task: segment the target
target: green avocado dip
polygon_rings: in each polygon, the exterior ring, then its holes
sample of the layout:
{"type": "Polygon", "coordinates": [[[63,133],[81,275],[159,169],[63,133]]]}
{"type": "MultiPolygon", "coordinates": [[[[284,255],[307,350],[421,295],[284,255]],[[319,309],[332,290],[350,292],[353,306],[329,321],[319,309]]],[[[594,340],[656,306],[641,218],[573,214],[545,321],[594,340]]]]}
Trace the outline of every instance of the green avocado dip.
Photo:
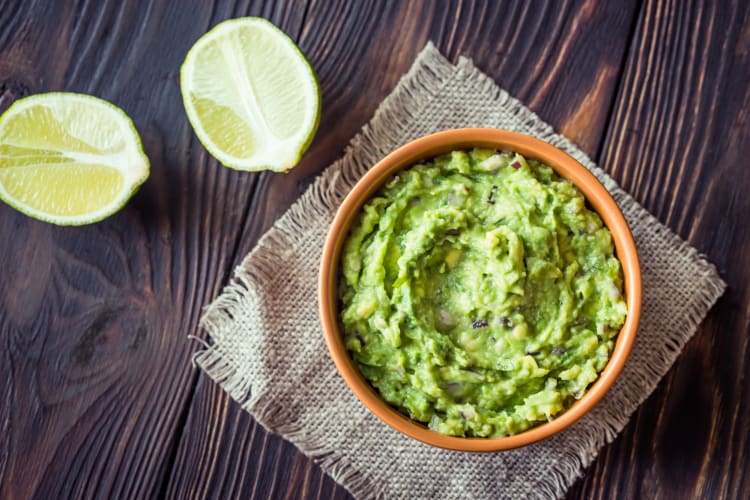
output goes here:
{"type": "Polygon", "coordinates": [[[399,172],[364,206],[343,246],[339,290],[345,345],[364,376],[392,406],[441,434],[472,437],[497,437],[515,434],[555,417],[582,396],[608,362],[616,336],[626,317],[621,265],[614,255],[612,236],[596,213],[588,209],[579,190],[541,163],[510,152],[476,149],[452,152],[399,172]]]}

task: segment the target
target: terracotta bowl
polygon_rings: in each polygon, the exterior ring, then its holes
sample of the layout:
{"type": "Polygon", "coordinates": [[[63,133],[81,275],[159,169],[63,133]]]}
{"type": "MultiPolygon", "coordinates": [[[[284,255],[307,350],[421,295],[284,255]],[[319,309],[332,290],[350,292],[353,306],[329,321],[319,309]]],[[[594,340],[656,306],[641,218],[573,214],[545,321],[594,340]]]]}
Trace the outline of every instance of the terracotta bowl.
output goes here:
{"type": "Polygon", "coordinates": [[[635,338],[641,310],[641,276],[638,256],[630,229],[614,200],[597,179],[583,166],[561,150],[536,138],[507,131],[492,129],[457,129],[437,133],[416,140],[396,150],[377,163],[355,186],[342,203],[332,224],[323,250],[319,279],[319,304],[321,321],[326,341],[335,364],[346,382],[359,399],[376,415],[392,427],[410,437],[435,446],[457,450],[481,452],[500,451],[524,446],[552,436],[574,423],[599,402],[612,385],[623,368],[635,338]],[[515,435],[497,438],[467,438],[442,435],[407,417],[385,402],[374,388],[362,377],[344,345],[340,325],[337,293],[340,252],[352,224],[364,203],[395,173],[420,161],[457,149],[469,149],[474,147],[491,148],[516,152],[549,165],[562,177],[568,179],[582,191],[589,204],[601,217],[613,236],[617,256],[622,264],[628,315],[624,325],[616,338],[616,343],[608,364],[583,397],[562,413],[552,420],[515,435]]]}

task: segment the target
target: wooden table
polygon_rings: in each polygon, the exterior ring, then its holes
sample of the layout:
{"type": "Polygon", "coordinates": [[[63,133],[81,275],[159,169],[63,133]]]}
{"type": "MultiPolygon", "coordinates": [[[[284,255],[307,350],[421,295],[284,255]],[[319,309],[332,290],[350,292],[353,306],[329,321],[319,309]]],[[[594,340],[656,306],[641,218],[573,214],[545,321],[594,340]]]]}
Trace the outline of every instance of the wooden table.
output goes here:
{"type": "Polygon", "coordinates": [[[217,296],[240,260],[322,169],[337,158],[430,39],[453,61],[462,54],[583,148],[650,212],[714,261],[730,286],[654,393],[569,492],[570,497],[750,498],[748,350],[750,283],[750,11],[743,1],[637,1],[409,2],[133,0],[80,1],[0,0],[0,111],[20,96],[57,89],[93,94],[115,102],[134,118],[152,163],[151,177],[124,210],[96,226],[59,228],[27,218],[5,205],[0,205],[0,498],[129,497],[343,498],[349,495],[286,441],[269,434],[189,361],[200,345],[187,335],[206,336],[197,326],[202,308],[217,296]],[[221,167],[200,145],[185,118],[177,76],[186,51],[199,36],[221,20],[245,15],[265,16],[286,31],[309,56],[322,85],[323,113],[315,141],[299,167],[287,175],[241,173],[221,167]]]}

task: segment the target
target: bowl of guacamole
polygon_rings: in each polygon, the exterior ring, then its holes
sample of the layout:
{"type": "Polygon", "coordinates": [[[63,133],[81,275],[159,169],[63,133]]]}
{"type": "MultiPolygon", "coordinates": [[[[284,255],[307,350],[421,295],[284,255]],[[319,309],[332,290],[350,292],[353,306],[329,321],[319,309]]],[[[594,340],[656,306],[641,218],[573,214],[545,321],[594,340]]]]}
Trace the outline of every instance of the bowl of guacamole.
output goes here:
{"type": "Polygon", "coordinates": [[[528,136],[491,129],[462,129],[431,135],[402,147],[370,170],[344,201],[331,228],[321,264],[320,287],[321,320],[332,356],[347,383],[367,406],[390,425],[412,437],[437,446],[470,451],[495,451],[524,445],[552,435],[578,419],[602,397],[619,373],[634,339],[640,308],[640,277],[637,255],[627,223],[609,194],[587,169],[555,147],[528,136]]]}

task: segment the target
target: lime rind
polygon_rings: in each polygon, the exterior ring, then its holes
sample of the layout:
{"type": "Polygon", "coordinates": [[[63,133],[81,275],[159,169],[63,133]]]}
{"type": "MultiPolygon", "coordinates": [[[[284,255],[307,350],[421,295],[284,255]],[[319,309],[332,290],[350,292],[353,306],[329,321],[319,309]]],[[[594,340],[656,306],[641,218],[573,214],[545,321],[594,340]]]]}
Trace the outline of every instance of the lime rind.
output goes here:
{"type": "Polygon", "coordinates": [[[197,40],[188,52],[180,69],[180,80],[183,102],[189,120],[198,138],[207,151],[226,167],[244,171],[253,171],[270,170],[280,172],[287,171],[299,163],[303,154],[312,142],[320,120],[321,96],[319,82],[310,62],[306,56],[288,35],[272,23],[262,18],[252,17],[244,17],[221,22],[197,40]],[[300,129],[305,132],[295,137],[279,157],[286,156],[286,160],[276,163],[265,160],[259,161],[251,155],[249,158],[239,158],[229,154],[216,144],[204,127],[203,122],[191,100],[191,92],[190,83],[198,53],[209,45],[231,34],[235,30],[250,27],[266,30],[287,49],[297,56],[299,65],[306,77],[306,81],[301,83],[310,86],[313,108],[310,115],[311,120],[300,129]]]}
{"type": "MultiPolygon", "coordinates": [[[[88,108],[93,104],[107,109],[116,120],[126,145],[125,155],[126,167],[121,164],[113,164],[104,156],[100,158],[103,163],[122,172],[124,187],[113,200],[95,211],[78,215],[62,215],[50,213],[36,209],[18,200],[8,192],[5,186],[0,181],[0,200],[27,216],[46,222],[62,226],[79,226],[98,222],[121,210],[142,184],[147,180],[150,170],[150,162],[143,149],[141,138],[132,120],[122,109],[107,101],[93,96],[67,92],[48,92],[50,93],[37,94],[17,100],[0,116],[0,132],[6,127],[8,122],[25,110],[35,106],[48,106],[56,101],[66,101],[69,105],[77,102],[88,108]]],[[[74,152],[65,151],[70,155],[75,156],[74,152]]]]}

